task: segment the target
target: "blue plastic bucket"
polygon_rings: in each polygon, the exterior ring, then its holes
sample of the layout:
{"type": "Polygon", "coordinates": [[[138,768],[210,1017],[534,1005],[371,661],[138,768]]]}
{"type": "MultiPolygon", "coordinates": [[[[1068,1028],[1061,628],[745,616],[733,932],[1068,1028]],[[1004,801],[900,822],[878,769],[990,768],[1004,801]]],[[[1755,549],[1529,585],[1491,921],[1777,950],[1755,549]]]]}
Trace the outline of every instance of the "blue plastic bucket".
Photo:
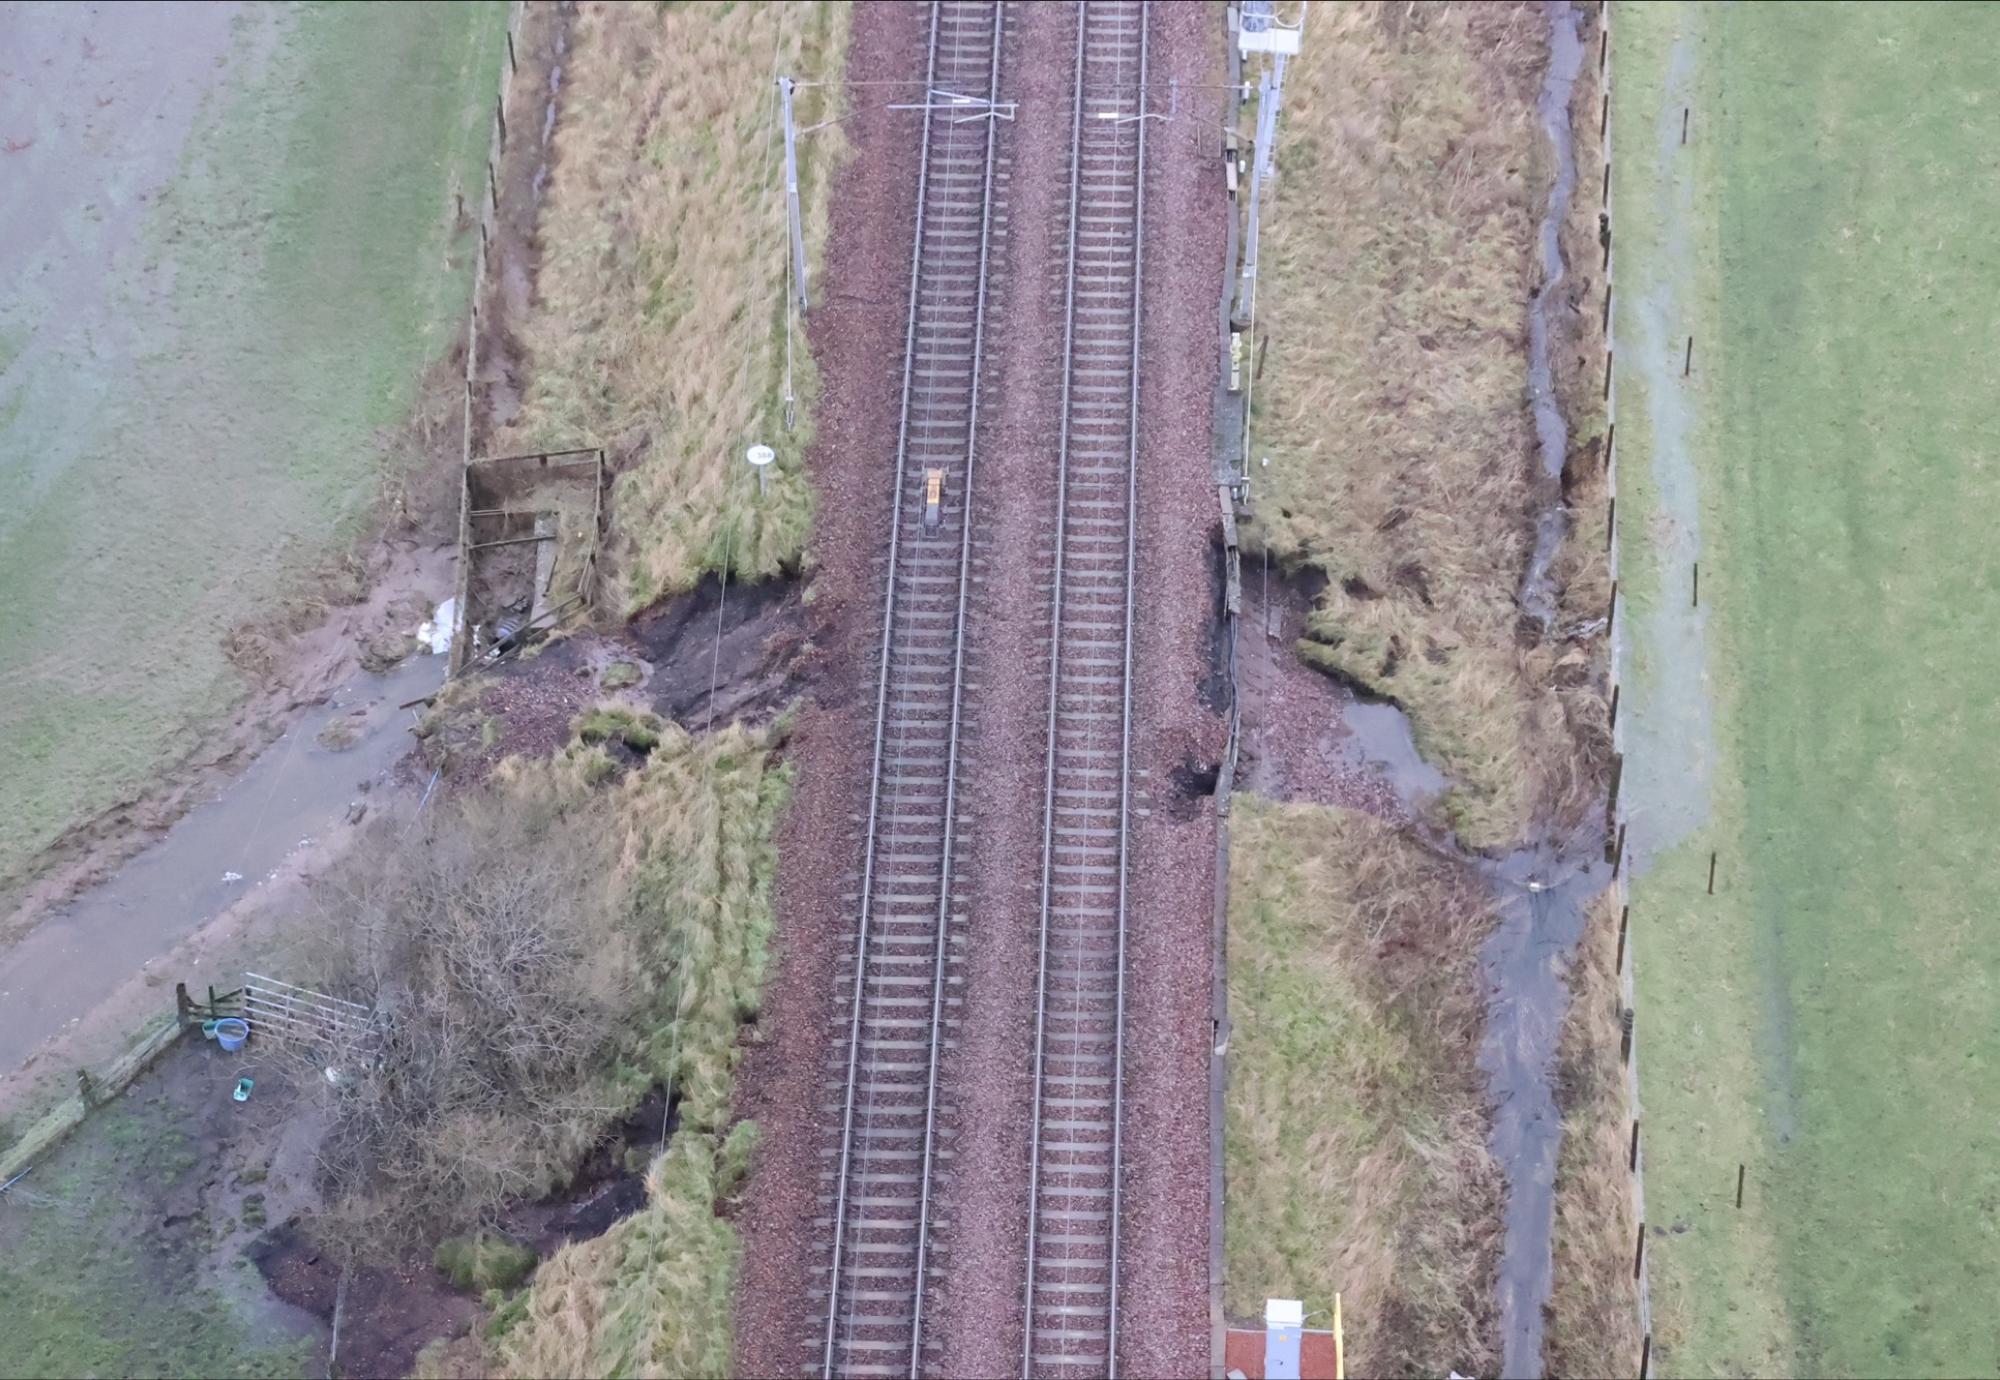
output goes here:
{"type": "Polygon", "coordinates": [[[228,1053],[242,1049],[249,1033],[249,1025],[243,1020],[235,1018],[226,1018],[216,1022],[215,1033],[220,1047],[228,1053]]]}

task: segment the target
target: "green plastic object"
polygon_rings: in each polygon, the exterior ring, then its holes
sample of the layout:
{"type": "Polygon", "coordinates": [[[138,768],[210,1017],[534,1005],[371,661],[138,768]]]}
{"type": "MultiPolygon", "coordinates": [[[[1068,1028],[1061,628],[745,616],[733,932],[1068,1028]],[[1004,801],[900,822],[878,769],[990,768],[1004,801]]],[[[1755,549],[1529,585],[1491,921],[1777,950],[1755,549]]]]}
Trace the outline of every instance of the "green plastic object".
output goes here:
{"type": "Polygon", "coordinates": [[[212,1019],[202,1022],[201,1029],[205,1039],[216,1039],[216,1032],[217,1020],[212,1019]]]}
{"type": "Polygon", "coordinates": [[[233,1100],[240,1103],[247,1102],[254,1087],[254,1080],[246,1076],[238,1079],[233,1095],[233,1100]]]}

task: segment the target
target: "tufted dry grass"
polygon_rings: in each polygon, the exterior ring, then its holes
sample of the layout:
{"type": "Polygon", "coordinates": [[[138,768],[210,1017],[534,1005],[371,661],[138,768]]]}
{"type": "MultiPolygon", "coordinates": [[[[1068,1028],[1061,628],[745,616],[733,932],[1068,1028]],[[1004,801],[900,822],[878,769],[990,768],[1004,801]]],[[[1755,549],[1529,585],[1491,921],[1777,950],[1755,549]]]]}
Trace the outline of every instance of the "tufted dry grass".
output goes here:
{"type": "MultiPolygon", "coordinates": [[[[1316,566],[1330,578],[1300,651],[1328,671],[1408,710],[1421,748],[1456,782],[1445,803],[1450,822],[1471,847],[1494,848],[1520,838],[1535,815],[1573,809],[1586,794],[1603,733],[1590,646],[1528,633],[1514,599],[1533,541],[1533,432],[1527,404],[1527,307],[1537,283],[1532,242],[1553,165],[1534,111],[1545,57],[1545,20],[1529,5],[1407,6],[1395,3],[1315,13],[1315,36],[1288,76],[1274,193],[1266,211],[1257,331],[1269,344],[1255,399],[1257,518],[1246,536],[1288,564],[1316,566]]],[[[1585,530],[1558,573],[1577,593],[1562,609],[1566,622],[1602,612],[1602,557],[1585,530]]],[[[1584,151],[1578,197],[1593,223],[1597,189],[1584,151]]],[[[1590,448],[1602,424],[1578,415],[1572,455],[1590,448]]]]}
{"type": "MultiPolygon", "coordinates": [[[[792,336],[797,425],[787,431],[782,391],[786,357],[785,287],[788,252],[774,76],[782,72],[806,78],[839,72],[850,15],[846,5],[690,5],[586,4],[578,14],[548,196],[541,215],[538,301],[521,330],[530,365],[522,412],[495,449],[531,449],[590,437],[608,444],[618,476],[612,494],[616,530],[608,604],[635,610],[725,567],[752,579],[798,566],[811,519],[812,496],[802,469],[817,378],[800,328],[792,336]],[[778,451],[767,493],[761,495],[742,456],[757,441],[778,451]]],[[[801,137],[801,192],[810,244],[823,239],[830,170],[844,149],[838,125],[801,137]]],[[[801,128],[839,115],[837,87],[811,87],[796,102],[801,128]]]]}

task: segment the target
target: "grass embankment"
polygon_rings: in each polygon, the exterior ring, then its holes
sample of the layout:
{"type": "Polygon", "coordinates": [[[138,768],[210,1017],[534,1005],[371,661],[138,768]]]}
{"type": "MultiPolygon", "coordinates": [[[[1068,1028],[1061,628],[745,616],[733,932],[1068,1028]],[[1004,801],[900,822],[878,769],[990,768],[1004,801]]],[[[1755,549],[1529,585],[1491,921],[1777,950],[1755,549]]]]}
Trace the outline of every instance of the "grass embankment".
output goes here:
{"type": "MultiPolygon", "coordinates": [[[[1656,1348],[1662,1374],[1966,1374],[1991,1369],[1996,1355],[1991,1282],[2000,1272],[2000,1172],[1992,1121],[2000,935],[1989,916],[2000,878],[1989,825],[2000,805],[1987,605],[1995,587],[1990,515],[1999,503],[2000,265],[1990,249],[2000,190],[1990,171],[2000,115],[1992,96],[1993,15],[1977,7],[1869,5],[1834,7],[1621,6],[1615,16],[1620,374],[1621,527],[1628,554],[1659,546],[1663,490],[1688,453],[1699,483],[1701,588],[1716,733],[1707,821],[1652,862],[1633,892],[1656,1348]],[[1685,389],[1696,420],[1681,456],[1647,423],[1646,389],[1685,389]],[[1623,347],[1645,338],[1648,301],[1678,303],[1667,378],[1623,347]],[[1680,337],[1696,336],[1693,379],[1678,379],[1680,337]],[[1677,213],[1689,221],[1685,259],[1666,230],[1677,213]],[[1709,851],[1720,853],[1716,895],[1705,894],[1709,851]],[[1690,144],[1677,146],[1682,104],[1693,108],[1690,144]],[[1743,1209],[1733,1207],[1738,1163],[1749,1166],[1743,1209]]],[[[1636,716],[1676,716],[1654,614],[1689,598],[1655,566],[1633,585],[1636,651],[1624,698],[1636,716]]],[[[1662,793],[1697,766],[1671,741],[1655,771],[1662,793]]]]}
{"type": "MultiPolygon", "coordinates": [[[[1270,343],[1256,394],[1253,465],[1258,515],[1247,536],[1289,565],[1315,566],[1330,578],[1301,650],[1311,659],[1407,709],[1422,751],[1455,781],[1445,807],[1465,842],[1483,849],[1520,838],[1534,813],[1573,793],[1583,730],[1569,720],[1601,720],[1594,690],[1576,693],[1586,654],[1546,642],[1520,646],[1515,595],[1532,545],[1533,434],[1527,407],[1526,306],[1536,280],[1532,242],[1553,168],[1534,110],[1545,51],[1544,20],[1534,9],[1494,6],[1416,7],[1364,6],[1316,17],[1315,36],[1288,71],[1275,192],[1264,222],[1257,332],[1270,343]]],[[[1603,594],[1580,581],[1563,604],[1563,620],[1602,615],[1603,594]]],[[[1578,200],[1594,201],[1587,176],[1578,200]]]]}
{"type": "MultiPolygon", "coordinates": [[[[1545,18],[1529,8],[1360,6],[1326,16],[1288,76],[1276,191],[1265,224],[1258,334],[1271,340],[1254,416],[1258,518],[1251,535],[1287,565],[1315,567],[1330,577],[1300,653],[1408,710],[1424,754],[1453,777],[1447,821],[1475,849],[1511,844],[1544,820],[1571,821],[1591,796],[1609,748],[1599,639],[1526,636],[1517,594],[1532,546],[1538,495],[1528,392],[1527,309],[1540,279],[1533,240],[1556,170],[1536,109],[1547,51],[1545,18]]],[[[1487,1151],[1488,1107],[1475,1060],[1485,1021],[1477,952],[1494,919],[1482,881],[1375,819],[1343,811],[1243,801],[1232,825],[1230,932],[1232,1035],[1227,1164],[1228,1308],[1252,1316],[1265,1294],[1303,1294],[1311,1311],[1342,1292],[1355,1373],[1495,1370],[1493,1283],[1503,1185],[1487,1151]]],[[[1570,431],[1571,538],[1552,566],[1560,629],[1603,616],[1609,592],[1603,504],[1597,87],[1594,28],[1586,20],[1587,61],[1572,98],[1578,186],[1560,237],[1568,272],[1552,320],[1552,368],[1570,431]]],[[[1576,1162],[1565,1177],[1563,1322],[1551,1326],[1555,1353],[1574,1360],[1605,1311],[1630,1302],[1565,1283],[1602,1243],[1582,1230],[1604,1182],[1596,1154],[1606,1105],[1581,1076],[1602,1071],[1601,995],[1588,985],[1565,1058],[1576,1162]]]]}
{"type": "Polygon", "coordinates": [[[648,1171],[648,1205],[598,1239],[566,1247],[540,1267],[529,1290],[496,1319],[497,1351],[508,1374],[616,1374],[720,1375],[727,1372],[732,1342],[732,1293],[740,1246],[733,1226],[718,1212],[747,1168],[756,1133],[754,1123],[727,1124],[740,1027],[758,1011],[770,935],[775,823],[789,794],[789,776],[773,764],[774,738],[733,727],[696,740],[668,724],[644,767],[622,782],[609,814],[623,834],[613,888],[629,896],[658,1012],[634,1057],[648,1076],[670,1082],[679,1097],[679,1126],[669,1147],[648,1171]]]}
{"type": "MultiPolygon", "coordinates": [[[[586,6],[577,17],[549,194],[541,215],[537,310],[521,331],[532,368],[521,419],[498,444],[513,449],[597,436],[612,446],[621,471],[614,491],[613,601],[634,610],[724,567],[755,579],[800,566],[813,506],[803,467],[817,378],[799,327],[790,342],[797,401],[796,426],[787,431],[783,400],[787,239],[774,76],[839,76],[850,15],[845,5],[808,6],[586,6]],[[778,451],[762,495],[742,456],[757,441],[778,451]]],[[[801,194],[809,244],[823,238],[829,175],[843,144],[838,125],[800,137],[801,194]]],[[[838,115],[836,87],[801,90],[795,111],[801,129],[838,115]]]]}
{"type": "MultiPolygon", "coordinates": [[[[542,211],[537,310],[521,328],[531,370],[516,443],[603,437],[622,469],[613,494],[615,601],[635,609],[723,567],[746,579],[798,568],[813,507],[803,465],[817,380],[799,328],[791,341],[797,400],[795,429],[784,430],[786,233],[772,76],[836,77],[843,68],[850,15],[845,5],[585,7],[577,17],[549,197],[542,211]],[[779,459],[761,496],[741,456],[757,440],[775,446],[779,459]]],[[[648,1171],[648,1204],[600,1238],[560,1250],[490,1324],[488,1361],[508,1374],[727,1374],[740,1241],[723,1208],[750,1165],[757,1127],[728,1122],[739,1032],[757,1010],[772,923],[773,832],[790,780],[773,766],[774,738],[733,728],[696,740],[655,724],[662,737],[614,813],[623,834],[618,878],[647,937],[647,970],[659,974],[660,1011],[636,1057],[647,1074],[670,1081],[681,1098],[676,1134],[648,1171]]],[[[816,265],[831,171],[843,146],[836,126],[801,137],[801,194],[816,265]]],[[[801,92],[797,117],[802,128],[839,113],[829,89],[801,92]]],[[[593,715],[586,736],[634,740],[593,715]]]]}
{"type": "MultiPolygon", "coordinates": [[[[253,10],[238,20],[231,54],[183,149],[155,150],[143,139],[101,164],[115,185],[77,189],[87,206],[47,208],[65,245],[101,245],[100,299],[48,298],[41,276],[24,273],[0,318],[0,516],[0,887],[19,878],[64,831],[138,794],[164,770],[203,750],[210,728],[246,690],[223,651],[226,632],[265,613],[356,532],[389,467],[381,436],[411,409],[425,366],[445,349],[467,299],[470,265],[451,190],[478,185],[504,40],[500,3],[253,10]],[[145,211],[121,179],[169,178],[145,211]]],[[[83,106],[102,94],[92,77],[74,88],[83,106]]]]}
{"type": "Polygon", "coordinates": [[[1482,1079],[1471,1058],[1483,1020],[1476,939],[1491,923],[1489,903],[1477,874],[1419,849],[1406,836],[1365,814],[1304,804],[1278,804],[1240,796],[1232,816],[1229,997],[1232,1026],[1226,1156],[1227,1309],[1232,1316],[1257,1317],[1267,1296],[1302,1297],[1314,1326],[1328,1326],[1334,1292],[1343,1293],[1349,1369],[1356,1374],[1490,1373],[1496,1369],[1490,1279],[1498,1247],[1501,1177],[1486,1148],[1487,1119],[1482,1079]]]}

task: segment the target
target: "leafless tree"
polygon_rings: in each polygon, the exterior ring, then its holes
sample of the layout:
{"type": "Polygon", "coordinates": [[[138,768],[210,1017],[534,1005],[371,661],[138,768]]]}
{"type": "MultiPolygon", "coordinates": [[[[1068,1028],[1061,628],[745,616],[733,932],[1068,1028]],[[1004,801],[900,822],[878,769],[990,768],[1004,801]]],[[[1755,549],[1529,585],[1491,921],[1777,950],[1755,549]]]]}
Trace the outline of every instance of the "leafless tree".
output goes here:
{"type": "Polygon", "coordinates": [[[609,859],[590,822],[554,805],[504,796],[435,808],[415,829],[398,820],[381,823],[315,890],[320,919],[315,980],[333,993],[373,1008],[373,1022],[318,1043],[290,1040],[287,1047],[329,1103],[320,1157],[329,1211],[321,1233],[372,1250],[487,1218],[506,1200],[548,1192],[599,1133],[613,1104],[606,1085],[618,1032],[638,999],[632,944],[602,879],[609,859]]]}

